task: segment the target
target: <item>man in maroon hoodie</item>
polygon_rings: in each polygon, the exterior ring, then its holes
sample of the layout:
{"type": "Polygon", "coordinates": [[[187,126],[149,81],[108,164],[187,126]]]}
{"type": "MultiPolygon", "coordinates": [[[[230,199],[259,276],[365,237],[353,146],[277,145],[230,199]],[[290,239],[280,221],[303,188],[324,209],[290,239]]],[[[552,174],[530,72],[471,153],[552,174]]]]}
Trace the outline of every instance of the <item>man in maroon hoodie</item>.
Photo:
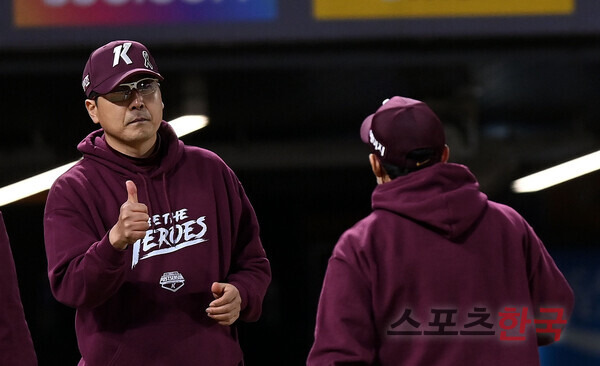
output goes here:
{"type": "Polygon", "coordinates": [[[447,163],[449,152],[440,120],[424,102],[402,97],[393,97],[385,102],[375,113],[367,117],[361,127],[361,138],[371,148],[370,163],[378,184],[372,195],[372,213],[343,234],[336,245],[328,265],[318,307],[314,342],[306,363],[310,366],[357,365],[499,365],[539,365],[538,346],[558,340],[573,308],[572,290],[537,236],[524,219],[511,208],[488,200],[470,171],[463,165],[447,163]]]}
{"type": "Polygon", "coordinates": [[[0,211],[0,365],[5,366],[37,366],[37,360],[30,332],[25,317],[18,286],[17,275],[7,232],[3,220],[2,214],[0,211]]]}
{"type": "Polygon", "coordinates": [[[260,240],[256,216],[240,182],[232,170],[215,153],[182,143],[168,123],[162,120],[163,104],[159,81],[163,80],[154,59],[143,44],[133,41],[122,40],[108,43],[91,53],[83,72],[82,85],[86,97],[85,106],[92,121],[102,127],[87,136],[77,147],[84,157],[53,184],[48,196],[44,219],[45,239],[50,284],[54,295],[60,302],[77,309],[75,324],[82,365],[90,366],[127,365],[230,366],[244,364],[235,326],[237,320],[256,321],[261,314],[262,302],[271,278],[270,266],[260,240]]]}

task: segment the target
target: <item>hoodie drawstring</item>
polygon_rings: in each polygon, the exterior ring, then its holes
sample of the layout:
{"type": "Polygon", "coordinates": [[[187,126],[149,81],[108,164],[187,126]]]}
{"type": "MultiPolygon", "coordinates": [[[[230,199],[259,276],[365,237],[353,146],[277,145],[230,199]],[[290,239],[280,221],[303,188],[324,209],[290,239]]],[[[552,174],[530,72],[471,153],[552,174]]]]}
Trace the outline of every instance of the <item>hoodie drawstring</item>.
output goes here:
{"type": "MultiPolygon", "coordinates": [[[[147,180],[145,176],[140,173],[136,173],[142,182],[147,198],[147,202],[144,203],[147,205],[150,218],[150,227],[154,235],[156,231],[154,220],[152,220],[152,214],[155,214],[150,197],[150,192],[147,180]]],[[[175,219],[168,193],[166,178],[166,174],[164,172],[162,175],[162,190],[171,222],[171,229],[175,234],[175,219]]]]}
{"type": "Polygon", "coordinates": [[[171,218],[171,227],[173,231],[174,234],[175,232],[175,221],[172,207],[169,198],[167,187],[166,177],[166,173],[162,172],[162,185],[164,197],[167,204],[167,208],[170,216],[171,218]]]}

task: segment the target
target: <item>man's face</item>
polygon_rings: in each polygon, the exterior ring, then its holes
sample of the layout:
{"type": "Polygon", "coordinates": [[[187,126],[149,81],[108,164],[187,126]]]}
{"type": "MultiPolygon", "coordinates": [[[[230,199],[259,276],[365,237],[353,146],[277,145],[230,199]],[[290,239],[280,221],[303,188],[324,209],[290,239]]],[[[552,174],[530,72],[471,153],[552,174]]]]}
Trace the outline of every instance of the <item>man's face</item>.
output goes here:
{"type": "MultiPolygon", "coordinates": [[[[136,87],[146,91],[142,92],[136,89],[132,90],[128,98],[124,100],[118,100],[112,92],[98,97],[96,101],[87,98],[85,103],[89,114],[94,123],[99,123],[103,129],[107,143],[116,150],[127,155],[135,157],[145,157],[151,152],[156,140],[156,133],[162,120],[164,107],[160,87],[149,93],[153,88],[150,75],[136,75],[123,81],[119,84],[132,83],[144,80],[140,83],[135,84],[136,87]]],[[[112,91],[129,90],[128,87],[119,86],[112,91]]]]}

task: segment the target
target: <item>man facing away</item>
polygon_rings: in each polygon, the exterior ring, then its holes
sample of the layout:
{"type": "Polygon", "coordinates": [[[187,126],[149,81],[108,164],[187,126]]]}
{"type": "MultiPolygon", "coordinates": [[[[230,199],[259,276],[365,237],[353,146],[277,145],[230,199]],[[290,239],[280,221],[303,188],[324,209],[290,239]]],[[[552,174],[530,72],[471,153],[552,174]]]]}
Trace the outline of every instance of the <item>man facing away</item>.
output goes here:
{"type": "Polygon", "coordinates": [[[243,365],[243,358],[235,326],[235,320],[256,321],[261,314],[262,302],[271,278],[270,266],[259,238],[259,226],[253,209],[236,175],[217,155],[204,149],[185,145],[162,118],[163,104],[159,81],[163,79],[152,56],[142,43],[123,40],[110,42],[91,53],[84,70],[82,84],[86,96],[85,105],[91,120],[102,128],[87,136],[77,147],[84,158],[56,181],[49,192],[44,218],[45,238],[50,283],[54,296],[61,302],[76,309],[76,330],[82,365],[94,366],[115,365],[243,365]]]}
{"type": "Polygon", "coordinates": [[[442,124],[432,110],[423,102],[403,97],[392,97],[364,121],[360,130],[362,140],[370,146],[369,160],[378,184],[372,195],[373,212],[344,233],[336,245],[329,261],[318,306],[314,342],[306,363],[310,366],[357,365],[539,365],[538,346],[558,340],[573,307],[572,290],[541,242],[527,222],[511,208],[488,200],[467,167],[447,162],[449,155],[442,124]]]}

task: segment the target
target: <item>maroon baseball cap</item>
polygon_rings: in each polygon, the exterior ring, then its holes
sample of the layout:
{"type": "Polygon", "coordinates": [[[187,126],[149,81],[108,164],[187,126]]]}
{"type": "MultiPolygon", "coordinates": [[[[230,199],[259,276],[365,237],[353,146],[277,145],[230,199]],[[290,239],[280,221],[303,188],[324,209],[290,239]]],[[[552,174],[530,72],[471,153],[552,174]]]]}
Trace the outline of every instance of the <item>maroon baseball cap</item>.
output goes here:
{"type": "Polygon", "coordinates": [[[85,94],[89,98],[92,93],[100,95],[108,93],[126,78],[135,74],[148,74],[157,78],[162,81],[164,79],[160,74],[156,63],[146,47],[139,42],[127,40],[113,41],[97,49],[91,53],[85,66],[82,78],[82,86],[85,94]]]}
{"type": "Polygon", "coordinates": [[[445,136],[442,123],[436,115],[424,102],[399,96],[395,96],[384,101],[382,106],[373,114],[369,115],[362,123],[360,133],[362,141],[369,145],[372,152],[381,160],[403,169],[414,170],[441,161],[441,155],[445,145],[445,136]],[[414,151],[432,151],[429,155],[412,156],[414,151]]]}

